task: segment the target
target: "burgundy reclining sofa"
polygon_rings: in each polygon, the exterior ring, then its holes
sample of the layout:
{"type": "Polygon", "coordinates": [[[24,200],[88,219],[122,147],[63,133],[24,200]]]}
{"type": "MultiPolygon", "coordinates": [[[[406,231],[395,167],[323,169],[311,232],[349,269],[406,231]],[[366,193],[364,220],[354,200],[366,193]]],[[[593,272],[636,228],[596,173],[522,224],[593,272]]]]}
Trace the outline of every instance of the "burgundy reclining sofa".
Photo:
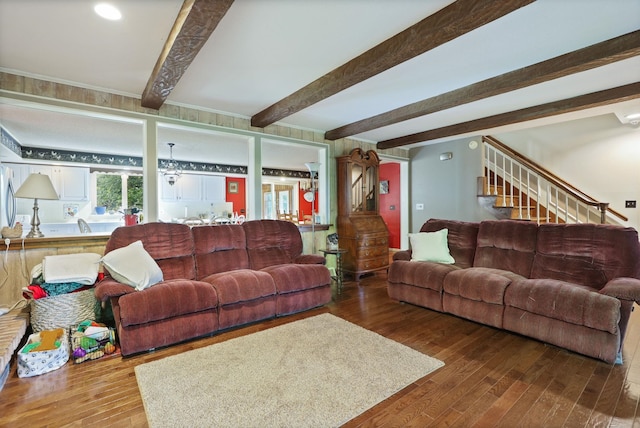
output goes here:
{"type": "Polygon", "coordinates": [[[303,311],[324,305],[331,301],[331,277],[321,255],[302,255],[302,240],[297,226],[291,222],[275,220],[256,220],[237,225],[203,226],[190,227],[184,224],[150,223],[118,228],[113,232],[105,247],[105,255],[139,240],[162,271],[163,281],[142,290],[120,283],[105,268],[105,278],[96,285],[96,297],[101,301],[111,301],[119,341],[123,356],[173,344],[248,323],[303,311]]]}
{"type": "Polygon", "coordinates": [[[640,244],[637,231],[628,227],[594,224],[543,224],[514,220],[485,221],[477,223],[437,219],[429,219],[421,228],[420,232],[435,232],[446,228],[449,251],[455,262],[448,264],[425,261],[412,261],[412,250],[397,252],[388,273],[388,294],[393,299],[448,313],[487,325],[517,333],[611,363],[622,361],[622,344],[634,301],[640,303],[640,244]]]}

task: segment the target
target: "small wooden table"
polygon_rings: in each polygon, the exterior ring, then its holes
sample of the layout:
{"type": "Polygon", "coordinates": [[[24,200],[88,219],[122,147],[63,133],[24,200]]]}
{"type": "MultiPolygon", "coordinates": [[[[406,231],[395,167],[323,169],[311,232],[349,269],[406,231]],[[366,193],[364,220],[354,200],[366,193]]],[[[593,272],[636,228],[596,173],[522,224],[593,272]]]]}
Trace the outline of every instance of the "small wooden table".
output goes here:
{"type": "Polygon", "coordinates": [[[336,276],[331,278],[336,279],[338,293],[342,292],[343,275],[342,270],[342,254],[347,252],[347,250],[338,248],[339,249],[319,249],[324,255],[326,259],[326,255],[334,255],[336,258],[336,276]]]}

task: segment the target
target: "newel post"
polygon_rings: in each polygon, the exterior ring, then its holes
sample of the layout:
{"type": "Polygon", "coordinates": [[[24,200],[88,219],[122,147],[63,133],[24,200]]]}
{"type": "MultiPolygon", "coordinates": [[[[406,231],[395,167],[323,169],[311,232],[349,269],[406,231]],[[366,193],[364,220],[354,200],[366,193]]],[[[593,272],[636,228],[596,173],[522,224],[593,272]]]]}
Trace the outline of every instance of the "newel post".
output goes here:
{"type": "Polygon", "coordinates": [[[601,224],[605,224],[606,222],[606,214],[608,207],[609,203],[603,202],[602,202],[597,205],[599,205],[600,215],[600,222],[601,224]]]}

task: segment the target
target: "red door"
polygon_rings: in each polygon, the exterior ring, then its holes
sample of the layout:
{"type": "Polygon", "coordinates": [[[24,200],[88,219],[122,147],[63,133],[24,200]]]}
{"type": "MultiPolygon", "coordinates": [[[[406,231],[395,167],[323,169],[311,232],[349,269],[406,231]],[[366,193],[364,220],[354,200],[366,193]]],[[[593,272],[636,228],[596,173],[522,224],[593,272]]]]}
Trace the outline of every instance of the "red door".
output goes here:
{"type": "Polygon", "coordinates": [[[385,222],[389,231],[389,248],[400,248],[400,221],[401,217],[400,194],[400,163],[382,163],[379,168],[379,179],[381,184],[380,195],[380,214],[385,222]]]}

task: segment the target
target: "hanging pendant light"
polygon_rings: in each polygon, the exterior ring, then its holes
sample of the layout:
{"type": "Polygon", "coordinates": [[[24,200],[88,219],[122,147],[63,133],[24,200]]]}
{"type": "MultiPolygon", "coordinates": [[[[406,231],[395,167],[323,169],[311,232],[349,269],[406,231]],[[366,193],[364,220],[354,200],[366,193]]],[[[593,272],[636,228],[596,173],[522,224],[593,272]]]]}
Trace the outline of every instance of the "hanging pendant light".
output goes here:
{"type": "Polygon", "coordinates": [[[172,150],[175,143],[167,143],[170,149],[170,159],[165,168],[163,172],[163,175],[169,184],[169,185],[173,186],[177,180],[178,180],[182,173],[178,166],[178,164],[173,158],[172,150]]]}

